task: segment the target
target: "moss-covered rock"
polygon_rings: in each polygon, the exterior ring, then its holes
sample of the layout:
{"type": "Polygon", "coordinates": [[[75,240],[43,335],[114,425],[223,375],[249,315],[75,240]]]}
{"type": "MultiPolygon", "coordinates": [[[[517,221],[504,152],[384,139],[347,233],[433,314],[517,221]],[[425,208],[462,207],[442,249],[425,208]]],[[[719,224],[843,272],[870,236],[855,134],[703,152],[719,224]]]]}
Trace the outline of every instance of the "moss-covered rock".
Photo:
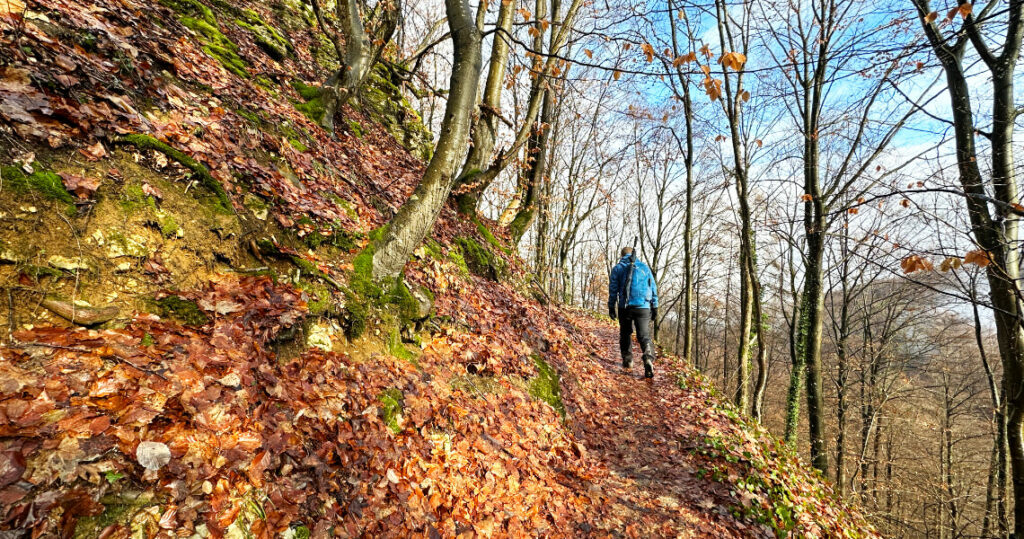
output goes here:
{"type": "Polygon", "coordinates": [[[471,273],[495,281],[499,281],[507,277],[508,266],[505,260],[471,237],[458,237],[455,242],[459,249],[465,265],[471,273]]]}
{"type": "Polygon", "coordinates": [[[538,375],[530,380],[529,385],[529,391],[531,395],[549,404],[553,408],[564,418],[566,415],[566,410],[561,398],[560,391],[560,378],[556,370],[542,358],[538,355],[534,355],[533,359],[538,371],[538,375]]]}
{"type": "Polygon", "coordinates": [[[280,61],[284,60],[293,49],[292,45],[288,39],[278,30],[264,21],[256,12],[250,9],[245,9],[240,12],[240,18],[235,21],[237,25],[251,32],[257,45],[274,59],[280,61]]]}
{"type": "Polygon", "coordinates": [[[160,0],[161,4],[179,13],[179,22],[197,34],[203,51],[218,61],[229,71],[242,78],[249,78],[246,62],[238,56],[238,47],[222,31],[211,8],[197,0],[160,0]]]}
{"type": "Polygon", "coordinates": [[[321,88],[308,85],[295,79],[291,84],[302,99],[302,101],[295,102],[295,108],[306,116],[312,121],[319,124],[325,113],[326,109],[321,96],[322,92],[321,88]]]}
{"type": "Polygon", "coordinates": [[[382,126],[401,144],[411,153],[426,162],[430,160],[433,152],[433,136],[423,123],[419,115],[404,97],[399,87],[392,82],[390,73],[384,64],[377,64],[369,73],[360,93],[359,100],[363,110],[374,121],[382,126]]]}

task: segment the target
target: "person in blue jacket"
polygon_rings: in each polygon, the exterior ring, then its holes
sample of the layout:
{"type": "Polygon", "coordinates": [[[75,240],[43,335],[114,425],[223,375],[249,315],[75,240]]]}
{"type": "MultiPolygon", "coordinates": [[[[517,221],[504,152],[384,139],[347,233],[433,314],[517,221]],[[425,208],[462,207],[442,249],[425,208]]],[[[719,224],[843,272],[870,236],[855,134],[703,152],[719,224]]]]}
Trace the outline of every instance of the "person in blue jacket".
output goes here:
{"type": "Polygon", "coordinates": [[[654,277],[649,267],[643,262],[635,258],[632,247],[624,247],[621,251],[621,259],[612,270],[610,278],[608,307],[610,316],[613,320],[618,318],[620,327],[620,350],[623,368],[630,369],[632,365],[632,350],[631,339],[634,327],[643,353],[644,377],[653,379],[653,368],[654,352],[650,334],[650,325],[652,318],[656,319],[658,306],[657,288],[654,277]]]}

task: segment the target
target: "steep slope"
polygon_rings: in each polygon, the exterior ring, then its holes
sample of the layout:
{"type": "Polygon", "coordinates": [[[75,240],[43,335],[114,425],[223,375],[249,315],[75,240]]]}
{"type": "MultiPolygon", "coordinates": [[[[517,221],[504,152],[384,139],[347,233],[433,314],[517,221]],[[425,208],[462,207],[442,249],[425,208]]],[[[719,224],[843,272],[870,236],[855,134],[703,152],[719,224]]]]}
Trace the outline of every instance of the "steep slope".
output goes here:
{"type": "Polygon", "coordinates": [[[361,250],[409,194],[423,170],[425,131],[381,71],[359,109],[347,108],[334,138],[305,116],[318,106],[310,85],[333,69],[330,46],[316,31],[306,5],[288,0],[262,4],[231,0],[98,1],[44,0],[27,8],[16,1],[0,6],[0,268],[6,329],[0,353],[0,530],[24,530],[23,536],[109,537],[546,536],[874,536],[870,527],[762,429],[746,424],[691,368],[665,357],[654,383],[617,371],[613,326],[586,313],[544,303],[486,223],[466,223],[447,210],[409,266],[404,284],[383,291],[367,281],[361,250]]]}

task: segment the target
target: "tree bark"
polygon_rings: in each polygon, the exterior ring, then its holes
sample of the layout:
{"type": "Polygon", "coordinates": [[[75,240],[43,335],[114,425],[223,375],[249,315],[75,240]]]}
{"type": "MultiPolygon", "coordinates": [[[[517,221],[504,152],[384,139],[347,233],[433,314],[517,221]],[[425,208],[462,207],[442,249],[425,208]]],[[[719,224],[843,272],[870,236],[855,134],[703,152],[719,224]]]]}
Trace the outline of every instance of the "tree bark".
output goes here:
{"type": "Polygon", "coordinates": [[[453,68],[450,80],[450,93],[441,127],[440,137],[434,154],[420,182],[414,192],[387,226],[378,245],[374,246],[373,263],[373,279],[380,280],[399,277],[412,252],[431,230],[450,193],[456,178],[457,168],[466,147],[481,69],[481,34],[476,25],[467,0],[446,0],[445,5],[454,44],[453,68]]]}
{"type": "Polygon", "coordinates": [[[345,44],[341,68],[328,79],[321,89],[321,100],[324,106],[324,113],[319,123],[328,131],[334,132],[334,117],[338,109],[347,103],[356,95],[370,71],[379,59],[385,45],[391,41],[398,24],[401,7],[400,0],[394,0],[396,5],[389,9],[382,6],[379,14],[381,18],[377,23],[377,33],[373,35],[367,32],[359,12],[359,2],[355,0],[336,0],[336,14],[344,32],[345,44]]]}
{"type": "Polygon", "coordinates": [[[505,83],[505,76],[510,53],[509,36],[514,18],[516,2],[500,2],[497,24],[492,44],[488,74],[483,95],[473,127],[471,145],[455,187],[457,205],[461,213],[475,216],[479,199],[488,182],[482,181],[481,174],[489,165],[495,146],[501,109],[501,98],[505,83]]]}
{"type": "MultiPolygon", "coordinates": [[[[988,252],[991,262],[986,268],[1003,371],[1002,383],[1007,415],[1007,437],[1011,466],[1011,480],[1014,487],[1014,525],[1017,536],[1024,536],[1024,335],[1021,324],[1020,291],[1016,284],[1019,278],[1020,263],[1016,249],[1019,240],[1017,219],[1009,217],[1005,208],[1019,203],[1015,176],[1013,152],[1013,132],[1017,113],[1013,98],[1014,71],[1024,35],[1024,0],[1011,0],[1006,11],[1007,25],[1000,54],[995,56],[985,44],[974,15],[969,15],[964,23],[967,36],[992,75],[991,190],[1001,205],[996,205],[994,218],[985,199],[986,187],[980,168],[975,140],[976,133],[969,85],[962,64],[966,41],[962,33],[952,45],[943,37],[937,23],[926,19],[931,10],[929,0],[912,0],[926,35],[945,73],[952,109],[958,170],[975,239],[980,247],[988,252]]],[[[983,19],[994,2],[987,5],[978,18],[983,19]]]]}

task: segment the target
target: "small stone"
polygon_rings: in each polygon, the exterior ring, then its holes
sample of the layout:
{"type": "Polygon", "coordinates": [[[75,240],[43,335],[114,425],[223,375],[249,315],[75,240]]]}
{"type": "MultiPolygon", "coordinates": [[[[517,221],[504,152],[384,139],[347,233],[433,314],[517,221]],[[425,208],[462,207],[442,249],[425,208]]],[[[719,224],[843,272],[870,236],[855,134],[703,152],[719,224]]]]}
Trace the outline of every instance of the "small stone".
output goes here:
{"type": "Polygon", "coordinates": [[[12,263],[16,264],[22,262],[24,259],[11,250],[7,249],[3,250],[0,250],[0,262],[12,263]]]}
{"type": "Polygon", "coordinates": [[[334,347],[331,339],[331,328],[325,325],[319,324],[313,324],[310,329],[307,336],[307,345],[311,347],[319,348],[326,351],[329,351],[334,347]]]}
{"type": "Polygon", "coordinates": [[[145,441],[140,443],[136,451],[136,456],[138,463],[148,470],[154,471],[158,470],[169,463],[171,458],[171,453],[169,448],[165,443],[145,441]]]}
{"type": "Polygon", "coordinates": [[[47,261],[50,265],[56,268],[71,272],[75,272],[79,270],[88,270],[89,267],[82,258],[70,258],[57,255],[53,255],[48,258],[47,261]]]}
{"type": "Polygon", "coordinates": [[[240,376],[236,373],[232,372],[219,379],[218,382],[223,385],[229,387],[236,388],[241,386],[241,381],[240,376]]]}
{"type": "Polygon", "coordinates": [[[126,272],[130,270],[131,268],[131,263],[129,262],[121,262],[116,266],[115,270],[118,272],[126,272]]]}

